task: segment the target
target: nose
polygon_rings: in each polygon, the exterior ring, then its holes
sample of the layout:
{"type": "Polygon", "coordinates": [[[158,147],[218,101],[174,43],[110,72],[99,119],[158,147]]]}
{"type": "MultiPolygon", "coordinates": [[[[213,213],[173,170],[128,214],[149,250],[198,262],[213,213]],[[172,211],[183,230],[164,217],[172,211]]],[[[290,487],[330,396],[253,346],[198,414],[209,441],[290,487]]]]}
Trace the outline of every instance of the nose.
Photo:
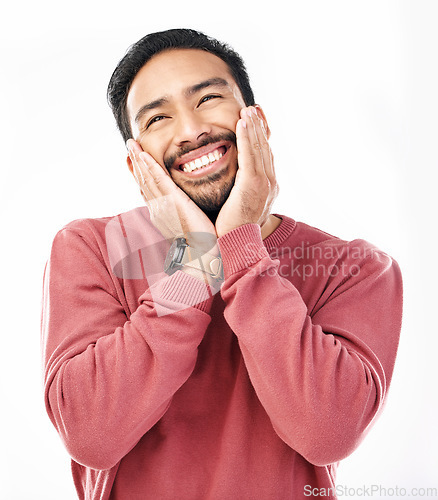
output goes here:
{"type": "Polygon", "coordinates": [[[194,111],[186,111],[178,114],[175,118],[174,125],[175,123],[174,139],[176,146],[181,147],[190,144],[196,144],[201,140],[204,135],[208,136],[211,132],[211,125],[205,122],[200,115],[194,111]]]}

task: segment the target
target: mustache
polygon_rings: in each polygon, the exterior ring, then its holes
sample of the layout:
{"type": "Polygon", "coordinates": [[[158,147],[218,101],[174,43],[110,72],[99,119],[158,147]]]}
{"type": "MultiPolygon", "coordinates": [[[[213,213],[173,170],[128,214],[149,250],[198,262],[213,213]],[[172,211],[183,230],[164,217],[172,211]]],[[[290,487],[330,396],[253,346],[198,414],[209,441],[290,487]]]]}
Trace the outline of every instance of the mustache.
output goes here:
{"type": "Polygon", "coordinates": [[[177,152],[171,155],[171,156],[164,160],[164,165],[168,171],[169,171],[174,164],[177,159],[186,154],[199,148],[218,142],[223,141],[227,141],[232,142],[237,147],[237,141],[236,134],[231,131],[229,132],[207,137],[195,145],[190,146],[186,146],[179,148],[177,152]]]}

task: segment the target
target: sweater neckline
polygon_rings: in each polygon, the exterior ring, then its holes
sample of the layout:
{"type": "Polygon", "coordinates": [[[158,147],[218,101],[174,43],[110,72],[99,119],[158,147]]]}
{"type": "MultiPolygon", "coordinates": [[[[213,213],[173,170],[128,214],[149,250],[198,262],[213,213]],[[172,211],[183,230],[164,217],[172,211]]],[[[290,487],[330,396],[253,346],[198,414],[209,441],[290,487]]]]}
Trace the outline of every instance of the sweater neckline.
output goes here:
{"type": "Polygon", "coordinates": [[[264,246],[269,250],[276,248],[282,244],[292,233],[296,227],[296,221],[286,216],[274,213],[275,216],[281,219],[279,226],[268,236],[263,240],[264,246]]]}

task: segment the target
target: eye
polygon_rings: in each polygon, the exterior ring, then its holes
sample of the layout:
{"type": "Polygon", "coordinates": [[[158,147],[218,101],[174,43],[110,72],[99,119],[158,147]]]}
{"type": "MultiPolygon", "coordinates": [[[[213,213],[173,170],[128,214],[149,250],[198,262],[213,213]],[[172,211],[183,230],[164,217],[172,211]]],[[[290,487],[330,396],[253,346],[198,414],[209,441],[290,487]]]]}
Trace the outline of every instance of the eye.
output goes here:
{"type": "Polygon", "coordinates": [[[162,115],[157,115],[152,118],[147,122],[146,129],[149,128],[150,124],[151,126],[152,124],[162,120],[162,119],[166,117],[162,115]]]}
{"type": "Polygon", "coordinates": [[[223,96],[217,95],[209,95],[205,96],[200,100],[199,105],[210,100],[218,98],[218,99],[222,97],[223,96]]]}

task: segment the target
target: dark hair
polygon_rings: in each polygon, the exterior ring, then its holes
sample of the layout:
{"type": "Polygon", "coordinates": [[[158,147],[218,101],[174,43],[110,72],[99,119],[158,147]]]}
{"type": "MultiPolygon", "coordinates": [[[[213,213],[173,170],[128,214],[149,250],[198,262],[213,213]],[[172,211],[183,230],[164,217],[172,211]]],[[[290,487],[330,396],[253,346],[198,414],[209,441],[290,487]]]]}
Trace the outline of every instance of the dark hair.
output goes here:
{"type": "Polygon", "coordinates": [[[183,48],[204,50],[217,56],[227,64],[233,77],[241,92],[246,106],[255,105],[254,96],[250,84],[248,75],[242,58],[228,45],[208,36],[201,32],[190,29],[172,29],[165,31],[148,34],[130,47],[118,64],[111,77],[107,91],[107,98],[117,123],[118,128],[125,142],[131,137],[132,133],[126,107],[127,97],[132,83],[139,70],[155,55],[165,50],[183,48]]]}

